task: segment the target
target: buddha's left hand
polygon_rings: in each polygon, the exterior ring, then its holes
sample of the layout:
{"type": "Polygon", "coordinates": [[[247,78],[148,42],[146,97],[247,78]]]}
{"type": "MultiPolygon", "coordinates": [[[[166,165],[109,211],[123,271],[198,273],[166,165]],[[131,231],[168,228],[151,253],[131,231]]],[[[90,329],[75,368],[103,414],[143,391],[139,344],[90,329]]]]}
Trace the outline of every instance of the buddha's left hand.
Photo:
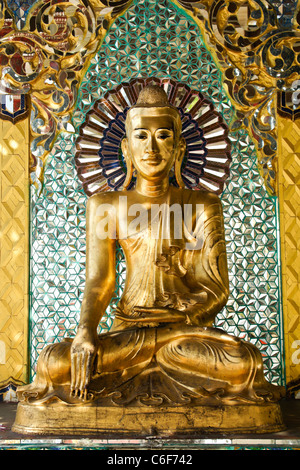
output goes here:
{"type": "Polygon", "coordinates": [[[76,336],[73,341],[71,348],[71,395],[87,401],[88,395],[88,385],[91,377],[93,364],[96,356],[98,345],[97,337],[85,328],[81,329],[79,328],[76,336]]]}

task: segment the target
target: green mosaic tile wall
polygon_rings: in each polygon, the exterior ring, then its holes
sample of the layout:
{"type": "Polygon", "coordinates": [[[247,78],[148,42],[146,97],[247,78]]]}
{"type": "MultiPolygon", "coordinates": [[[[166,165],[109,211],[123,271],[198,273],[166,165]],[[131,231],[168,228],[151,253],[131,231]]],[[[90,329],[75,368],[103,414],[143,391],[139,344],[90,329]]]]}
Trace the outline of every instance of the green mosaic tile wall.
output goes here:
{"type": "MultiPolygon", "coordinates": [[[[216,325],[231,333],[257,344],[263,355],[267,378],[275,383],[283,383],[280,297],[276,200],[268,197],[257,168],[255,150],[246,133],[240,130],[232,134],[232,157],[231,176],[221,197],[224,211],[231,293],[228,304],[217,317],[216,325]]],[[[85,212],[86,196],[77,177],[74,164],[76,134],[62,134],[57,140],[46,167],[44,189],[41,195],[32,193],[31,290],[31,359],[33,376],[38,355],[47,343],[58,341],[65,336],[74,336],[79,316],[85,278],[85,212]]],[[[222,90],[220,73],[216,67],[209,52],[205,48],[197,27],[189,17],[170,2],[152,0],[140,2],[135,0],[130,8],[112,27],[100,51],[93,60],[80,88],[78,104],[72,120],[77,131],[94,102],[119,83],[138,77],[154,76],[172,78],[208,95],[229,124],[234,110],[222,90]]],[[[117,268],[119,274],[115,297],[98,329],[106,332],[112,324],[112,313],[121,291],[126,271],[121,252],[117,252],[117,268]]]]}

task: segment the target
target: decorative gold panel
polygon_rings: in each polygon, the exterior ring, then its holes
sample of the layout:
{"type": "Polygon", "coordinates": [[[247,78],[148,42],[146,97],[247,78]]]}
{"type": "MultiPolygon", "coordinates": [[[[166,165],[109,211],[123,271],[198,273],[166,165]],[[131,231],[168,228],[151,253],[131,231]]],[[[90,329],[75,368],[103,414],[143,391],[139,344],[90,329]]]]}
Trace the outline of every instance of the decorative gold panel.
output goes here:
{"type": "MultiPolygon", "coordinates": [[[[11,382],[25,381],[27,363],[28,273],[29,266],[28,243],[28,204],[29,166],[32,181],[41,186],[46,157],[59,133],[72,129],[70,118],[73,112],[80,84],[92,57],[98,50],[106,34],[118,16],[130,6],[132,0],[122,0],[113,3],[99,0],[74,0],[68,1],[40,0],[30,12],[27,21],[18,29],[11,11],[4,1],[0,0],[0,63],[1,73],[0,88],[5,93],[30,95],[32,116],[29,131],[29,119],[15,124],[0,120],[1,194],[0,216],[1,220],[0,326],[0,388],[11,382]]],[[[171,2],[183,9],[198,25],[207,46],[214,54],[215,61],[222,72],[224,85],[237,113],[231,129],[247,128],[256,145],[259,165],[267,189],[271,195],[278,194],[280,207],[282,280],[286,358],[286,377],[288,382],[300,376],[300,330],[299,309],[300,301],[298,274],[299,268],[300,167],[299,152],[300,123],[277,115],[276,108],[286,109],[286,97],[290,92],[292,105],[299,92],[298,81],[299,71],[298,36],[300,20],[299,8],[295,9],[290,28],[282,28],[272,2],[264,0],[243,1],[216,0],[192,1],[179,0],[171,2]],[[281,100],[275,100],[279,92],[281,100]]]]}
{"type": "MultiPolygon", "coordinates": [[[[267,189],[271,195],[276,194],[276,160],[277,150],[276,105],[280,105],[286,113],[293,113],[296,109],[289,109],[288,96],[293,100],[293,95],[299,92],[299,79],[300,64],[298,51],[299,45],[300,14],[295,2],[279,9],[276,0],[201,0],[174,0],[170,4],[174,4],[186,12],[198,25],[208,49],[212,51],[217,66],[222,70],[224,86],[236,110],[236,116],[232,123],[232,129],[246,128],[256,146],[259,167],[267,189]],[[281,15],[289,18],[289,23],[282,23],[281,15]],[[280,100],[276,101],[277,93],[281,94],[280,100]]],[[[41,186],[46,159],[58,134],[63,131],[72,131],[71,118],[77,98],[78,89],[93,56],[100,48],[107,33],[118,16],[131,5],[132,0],[121,0],[114,2],[95,0],[38,0],[29,11],[25,22],[15,22],[15,17],[5,0],[0,0],[0,67],[1,73],[0,88],[3,92],[31,94],[31,179],[37,186],[41,186]]],[[[165,7],[162,0],[157,7],[165,7]]]]}
{"type": "Polygon", "coordinates": [[[270,0],[201,0],[175,0],[174,2],[184,8],[197,23],[207,46],[212,53],[216,63],[223,73],[223,85],[236,110],[236,116],[231,125],[232,130],[242,127],[247,129],[256,147],[258,164],[266,187],[270,195],[276,195],[278,183],[276,170],[277,148],[277,139],[276,109],[290,117],[299,112],[299,101],[294,103],[299,93],[299,79],[300,65],[298,52],[300,15],[299,0],[293,2],[270,0]],[[276,99],[277,93],[281,99],[276,99]]]}
{"type": "Polygon", "coordinates": [[[284,323],[286,378],[287,383],[300,377],[300,278],[299,274],[300,260],[300,120],[292,121],[286,118],[278,116],[279,147],[278,170],[279,201],[280,209],[281,254],[282,270],[282,284],[284,323]]]}
{"type": "Polygon", "coordinates": [[[29,177],[28,173],[29,167],[29,123],[27,119],[14,124],[5,120],[0,120],[0,188],[1,192],[0,211],[1,230],[0,247],[1,262],[0,267],[0,389],[8,385],[26,381],[27,376],[28,336],[28,282],[29,260],[29,177]]]}
{"type": "Polygon", "coordinates": [[[87,69],[90,59],[99,48],[109,28],[119,14],[130,5],[131,0],[123,0],[116,2],[109,2],[97,0],[37,0],[30,10],[25,24],[20,29],[16,26],[14,15],[4,0],[0,0],[0,89],[3,93],[31,95],[31,139],[30,174],[32,182],[41,188],[46,157],[53,146],[56,137],[61,132],[74,130],[70,120],[77,97],[78,87],[87,69]]]}

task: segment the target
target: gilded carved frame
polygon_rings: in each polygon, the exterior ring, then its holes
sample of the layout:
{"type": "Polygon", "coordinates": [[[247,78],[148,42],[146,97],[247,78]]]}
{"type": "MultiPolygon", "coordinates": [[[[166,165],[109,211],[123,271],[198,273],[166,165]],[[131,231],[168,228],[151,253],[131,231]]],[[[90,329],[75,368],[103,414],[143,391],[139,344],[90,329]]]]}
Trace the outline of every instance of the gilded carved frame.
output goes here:
{"type": "MultiPolygon", "coordinates": [[[[291,383],[300,377],[300,368],[297,360],[293,362],[293,349],[300,333],[298,293],[299,289],[297,263],[299,240],[299,197],[298,166],[300,125],[299,114],[299,72],[300,68],[299,41],[300,17],[299,2],[295,5],[288,28],[281,25],[280,16],[270,0],[214,0],[192,1],[178,0],[173,2],[196,21],[206,43],[223,75],[223,85],[236,111],[235,120],[230,124],[233,130],[242,127],[247,129],[256,146],[258,163],[269,196],[279,196],[280,218],[282,287],[284,317],[286,378],[291,383]]],[[[0,0],[0,92],[2,96],[1,121],[7,128],[2,134],[2,159],[4,146],[9,144],[9,140],[4,136],[11,135],[12,129],[21,128],[26,142],[25,157],[19,157],[24,163],[22,186],[22,197],[19,203],[23,207],[25,220],[23,235],[24,253],[28,253],[28,207],[27,182],[36,185],[39,190],[42,186],[44,169],[48,155],[60,131],[72,131],[71,116],[76,102],[78,89],[92,57],[101,47],[102,42],[111,25],[131,5],[131,0],[110,1],[86,0],[42,0],[34,3],[21,30],[16,25],[14,17],[4,0],[0,0]],[[5,100],[9,98],[12,112],[7,111],[5,100]]],[[[15,373],[16,363],[2,372],[0,360],[0,384],[2,388],[9,383],[26,382],[26,367],[21,367],[21,372],[15,373]]],[[[28,258],[24,255],[22,284],[24,288],[23,297],[28,295],[28,258]]],[[[28,307],[25,300],[23,305],[24,325],[28,320],[28,307]]],[[[22,346],[24,353],[19,362],[26,365],[26,347],[22,346]]],[[[2,182],[6,163],[1,163],[2,182]]],[[[27,344],[25,326],[22,343],[27,344]]],[[[13,189],[20,195],[18,183],[13,189]]],[[[11,148],[5,157],[14,154],[11,148]]]]}

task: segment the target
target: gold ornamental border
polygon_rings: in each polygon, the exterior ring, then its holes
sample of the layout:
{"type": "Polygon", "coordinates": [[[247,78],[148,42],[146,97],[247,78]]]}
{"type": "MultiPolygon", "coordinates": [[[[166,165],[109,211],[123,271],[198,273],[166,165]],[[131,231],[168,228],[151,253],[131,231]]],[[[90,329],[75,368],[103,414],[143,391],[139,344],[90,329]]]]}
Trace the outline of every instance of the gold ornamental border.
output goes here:
{"type": "MultiPolygon", "coordinates": [[[[1,142],[1,202],[5,201],[10,190],[15,192],[16,209],[2,208],[2,225],[7,228],[2,231],[1,244],[2,270],[11,284],[16,275],[23,287],[19,287],[18,304],[24,323],[28,322],[28,304],[26,300],[28,292],[28,190],[29,182],[41,189],[46,160],[59,133],[73,131],[71,116],[76,103],[79,87],[92,58],[100,49],[106,35],[114,21],[130,7],[132,0],[107,1],[89,0],[41,0],[33,4],[21,29],[16,26],[14,16],[4,0],[0,0],[0,93],[12,96],[27,95],[29,102],[30,118],[25,116],[17,122],[0,119],[1,125],[5,127],[1,142]],[[23,258],[18,265],[21,274],[9,273],[14,263],[6,254],[22,239],[23,258]],[[16,232],[17,227],[24,225],[22,234],[15,237],[7,246],[10,218],[16,232]],[[17,137],[11,140],[19,143],[18,150],[11,148],[8,136],[12,128],[17,137]],[[9,174],[12,170],[17,173],[13,183],[9,183],[9,174]],[[28,144],[23,156],[21,150],[25,140],[28,144]],[[23,212],[22,216],[15,215],[19,211],[23,212]],[[21,298],[26,299],[21,307],[21,298]]],[[[231,124],[231,129],[246,128],[256,145],[258,165],[267,190],[270,196],[279,196],[283,283],[283,296],[289,295],[287,286],[294,281],[299,291],[296,268],[291,269],[290,250],[299,244],[297,232],[292,237],[288,220],[291,215],[297,226],[300,216],[298,211],[291,212],[286,185],[288,180],[295,193],[299,193],[299,184],[297,176],[293,179],[284,167],[291,157],[282,158],[281,153],[290,155],[296,148],[291,152],[290,138],[283,123],[296,123],[299,115],[299,75],[300,67],[298,50],[299,44],[299,1],[289,30],[281,28],[275,10],[268,0],[211,0],[193,1],[177,0],[172,2],[190,16],[198,25],[206,45],[213,55],[216,65],[222,72],[223,86],[235,109],[235,117],[231,124]]],[[[285,296],[283,300],[285,331],[287,336],[292,327],[294,338],[300,338],[300,327],[294,317],[300,313],[294,300],[292,313],[285,296]]],[[[286,353],[287,380],[294,380],[300,376],[299,364],[292,364],[290,348],[286,353]]],[[[8,381],[11,376],[15,377],[16,364],[11,364],[5,373],[8,381]]],[[[23,368],[27,361],[26,348],[23,344],[23,357],[19,361],[23,368]]],[[[12,318],[16,314],[12,299],[7,310],[12,318]]],[[[25,372],[18,372],[18,380],[25,380],[25,372]]],[[[24,326],[23,337],[23,343],[27,343],[26,330],[24,326]]],[[[4,339],[4,350],[8,343],[4,339]]]]}

